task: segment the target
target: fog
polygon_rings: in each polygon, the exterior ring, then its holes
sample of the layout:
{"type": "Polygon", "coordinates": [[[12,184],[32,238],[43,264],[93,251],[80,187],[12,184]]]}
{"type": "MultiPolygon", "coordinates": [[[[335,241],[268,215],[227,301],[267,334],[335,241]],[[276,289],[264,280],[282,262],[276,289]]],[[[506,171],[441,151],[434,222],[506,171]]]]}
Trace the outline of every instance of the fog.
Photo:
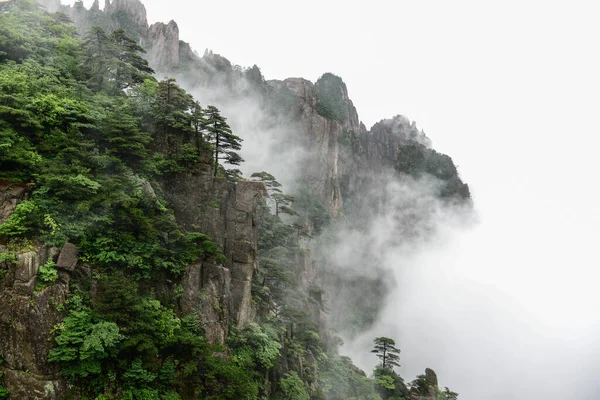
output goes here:
{"type": "MultiPolygon", "coordinates": [[[[435,235],[426,241],[387,247],[380,253],[396,283],[377,324],[357,340],[347,342],[342,351],[350,356],[368,372],[377,361],[369,352],[374,336],[394,337],[401,352],[401,373],[408,381],[429,366],[437,372],[441,383],[460,393],[461,400],[562,399],[600,399],[600,343],[598,229],[600,221],[597,156],[600,131],[598,118],[600,85],[598,5],[596,1],[507,1],[495,3],[474,1],[371,2],[307,0],[293,5],[272,0],[205,2],[145,0],[150,22],[177,20],[182,37],[201,53],[207,47],[242,66],[259,65],[267,79],[301,76],[314,81],[327,70],[342,76],[365,125],[401,113],[416,121],[432,139],[434,149],[451,155],[473,194],[476,219],[465,222],[458,212],[428,205],[439,217],[435,235]]],[[[276,172],[286,157],[274,157],[247,139],[246,157],[254,170],[265,169],[290,183],[295,171],[276,172]]],[[[385,238],[391,228],[379,219],[364,231],[373,238],[385,238]]],[[[416,194],[430,187],[430,182],[415,188],[387,188],[416,194]]],[[[266,132],[261,143],[271,142],[272,132],[266,132]]],[[[338,248],[340,260],[351,257],[338,248]]],[[[237,118],[255,118],[250,111],[237,118]]],[[[277,142],[266,147],[277,149],[277,142]]]]}

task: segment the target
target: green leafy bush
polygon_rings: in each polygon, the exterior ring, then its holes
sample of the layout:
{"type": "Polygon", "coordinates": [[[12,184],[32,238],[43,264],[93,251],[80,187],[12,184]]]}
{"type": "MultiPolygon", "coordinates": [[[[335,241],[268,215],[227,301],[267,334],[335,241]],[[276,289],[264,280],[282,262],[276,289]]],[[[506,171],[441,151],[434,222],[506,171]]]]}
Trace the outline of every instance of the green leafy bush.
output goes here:
{"type": "Polygon", "coordinates": [[[346,122],[349,118],[348,106],[345,101],[344,96],[344,84],[340,77],[337,76],[330,73],[325,73],[316,83],[317,100],[316,109],[317,113],[325,118],[333,120],[342,123],[346,122]]]}
{"type": "Polygon", "coordinates": [[[26,200],[19,203],[16,207],[14,211],[4,223],[0,225],[0,237],[3,236],[8,237],[21,236],[30,233],[38,226],[39,220],[39,208],[35,202],[31,200],[26,200]]]}
{"type": "Polygon", "coordinates": [[[41,281],[45,283],[51,283],[56,281],[59,277],[58,272],[55,267],[57,266],[52,259],[49,259],[44,265],[40,266],[39,273],[38,271],[38,276],[41,281]]]}
{"type": "MultiPolygon", "coordinates": [[[[10,393],[2,384],[3,378],[3,374],[4,373],[0,372],[0,400],[5,400],[9,399],[10,395],[10,393]]],[[[0,364],[1,362],[3,360],[0,360],[0,364]]]]}
{"type": "Polygon", "coordinates": [[[285,400],[308,400],[309,398],[305,388],[304,383],[297,374],[296,372],[292,371],[284,375],[284,377],[279,381],[279,383],[282,394],[281,398],[285,400]]]}
{"type": "Polygon", "coordinates": [[[88,309],[78,311],[70,311],[64,321],[55,327],[57,347],[50,352],[49,360],[61,363],[61,373],[70,381],[74,383],[82,383],[86,382],[100,384],[98,379],[103,372],[103,362],[114,357],[117,353],[119,344],[125,337],[119,333],[119,328],[115,323],[97,320],[88,309]]]}

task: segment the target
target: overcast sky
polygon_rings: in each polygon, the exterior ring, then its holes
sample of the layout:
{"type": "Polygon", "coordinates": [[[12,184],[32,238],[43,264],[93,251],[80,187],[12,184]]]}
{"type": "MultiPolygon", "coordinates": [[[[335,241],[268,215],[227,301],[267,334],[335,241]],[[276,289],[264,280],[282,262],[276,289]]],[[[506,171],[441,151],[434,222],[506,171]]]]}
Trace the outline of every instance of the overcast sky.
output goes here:
{"type": "MultiPolygon", "coordinates": [[[[542,387],[560,382],[583,399],[600,399],[593,371],[598,372],[600,325],[598,227],[600,222],[597,155],[600,131],[599,3],[595,1],[393,1],[305,0],[297,3],[278,0],[163,1],[145,0],[150,22],[177,20],[182,38],[201,54],[206,47],[242,66],[259,65],[266,79],[302,76],[314,82],[324,71],[341,75],[366,126],[400,113],[417,122],[433,141],[435,148],[452,156],[465,180],[470,184],[482,225],[458,241],[450,263],[472,292],[491,300],[502,298],[504,303],[495,305],[505,326],[526,326],[525,331],[513,332],[511,342],[489,344],[508,353],[518,351],[510,346],[517,340],[527,360],[494,367],[494,371],[512,371],[497,385],[524,387],[535,368],[540,400],[574,398],[542,387]],[[488,290],[498,295],[485,297],[488,290]],[[547,354],[557,355],[550,362],[547,354]]],[[[460,355],[467,351],[459,346],[459,351],[441,354],[437,364],[450,366],[440,380],[464,394],[463,400],[486,400],[473,392],[452,371],[452,364],[463,374],[476,373],[460,355]]],[[[461,336],[461,325],[454,324],[446,342],[441,334],[439,347],[453,347],[461,336]]],[[[399,343],[405,353],[410,351],[410,343],[399,343]]],[[[441,264],[436,276],[445,276],[441,264]]],[[[523,397],[512,392],[506,399],[523,397]]],[[[466,321],[467,330],[478,324],[466,321]]]]}

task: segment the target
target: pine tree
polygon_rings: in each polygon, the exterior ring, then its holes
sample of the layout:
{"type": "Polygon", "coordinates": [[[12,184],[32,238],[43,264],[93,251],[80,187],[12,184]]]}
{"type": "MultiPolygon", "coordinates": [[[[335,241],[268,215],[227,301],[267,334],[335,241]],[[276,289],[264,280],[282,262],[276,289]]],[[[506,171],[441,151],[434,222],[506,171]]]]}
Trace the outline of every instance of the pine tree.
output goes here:
{"type": "Polygon", "coordinates": [[[194,103],[193,97],[180,87],[176,83],[175,79],[169,78],[158,83],[156,100],[154,106],[154,116],[157,128],[157,136],[159,143],[166,144],[168,136],[173,136],[183,138],[191,132],[192,128],[192,118],[190,114],[190,109],[194,103]]]}
{"type": "Polygon", "coordinates": [[[282,185],[276,180],[274,176],[264,171],[259,173],[257,172],[251,175],[252,178],[257,178],[264,183],[271,197],[275,203],[276,216],[281,212],[291,215],[297,215],[299,214],[290,207],[295,200],[293,196],[285,194],[279,189],[282,185]]]}
{"type": "Polygon", "coordinates": [[[208,106],[205,113],[206,118],[205,127],[208,134],[214,144],[214,156],[215,170],[214,174],[216,177],[219,166],[218,163],[221,159],[226,163],[234,165],[238,165],[244,161],[235,150],[241,150],[241,145],[242,139],[238,136],[234,135],[230,127],[226,122],[226,118],[220,115],[220,111],[215,106],[208,106]]]}
{"type": "Polygon", "coordinates": [[[205,111],[201,106],[197,100],[192,104],[191,111],[191,117],[192,125],[195,135],[195,140],[198,151],[200,152],[201,146],[204,141],[203,132],[204,134],[204,128],[206,124],[205,111]]]}
{"type": "Polygon", "coordinates": [[[116,87],[121,90],[141,83],[146,79],[150,78],[154,71],[149,65],[147,60],[140,55],[146,52],[142,47],[137,44],[135,40],[126,35],[124,29],[119,29],[112,32],[109,39],[112,45],[114,59],[116,60],[113,73],[116,87]]]}
{"type": "Polygon", "coordinates": [[[379,337],[373,340],[375,344],[374,349],[370,352],[376,353],[378,357],[382,360],[382,367],[385,368],[391,369],[395,366],[400,367],[398,354],[400,353],[400,350],[395,347],[395,342],[393,339],[385,337],[379,337]]]}
{"type": "Polygon", "coordinates": [[[105,79],[107,74],[108,62],[111,52],[110,45],[107,34],[102,27],[96,25],[87,33],[84,39],[85,57],[85,65],[87,65],[89,69],[89,87],[94,90],[99,90],[103,89],[105,79]]]}

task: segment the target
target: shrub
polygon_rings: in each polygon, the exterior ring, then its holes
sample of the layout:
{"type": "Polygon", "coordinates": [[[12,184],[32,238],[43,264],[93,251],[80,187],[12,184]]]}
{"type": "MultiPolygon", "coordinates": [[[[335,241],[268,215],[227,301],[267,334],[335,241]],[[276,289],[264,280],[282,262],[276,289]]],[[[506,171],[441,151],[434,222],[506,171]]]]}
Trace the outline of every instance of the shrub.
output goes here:
{"type": "Polygon", "coordinates": [[[45,265],[41,266],[39,271],[38,276],[41,281],[45,283],[51,283],[56,281],[59,277],[58,272],[55,267],[57,266],[52,259],[49,259],[45,265]]]}
{"type": "Polygon", "coordinates": [[[297,374],[296,372],[292,371],[284,375],[284,377],[279,382],[280,386],[283,396],[282,398],[286,400],[308,400],[309,398],[305,388],[303,382],[297,374]]]}

